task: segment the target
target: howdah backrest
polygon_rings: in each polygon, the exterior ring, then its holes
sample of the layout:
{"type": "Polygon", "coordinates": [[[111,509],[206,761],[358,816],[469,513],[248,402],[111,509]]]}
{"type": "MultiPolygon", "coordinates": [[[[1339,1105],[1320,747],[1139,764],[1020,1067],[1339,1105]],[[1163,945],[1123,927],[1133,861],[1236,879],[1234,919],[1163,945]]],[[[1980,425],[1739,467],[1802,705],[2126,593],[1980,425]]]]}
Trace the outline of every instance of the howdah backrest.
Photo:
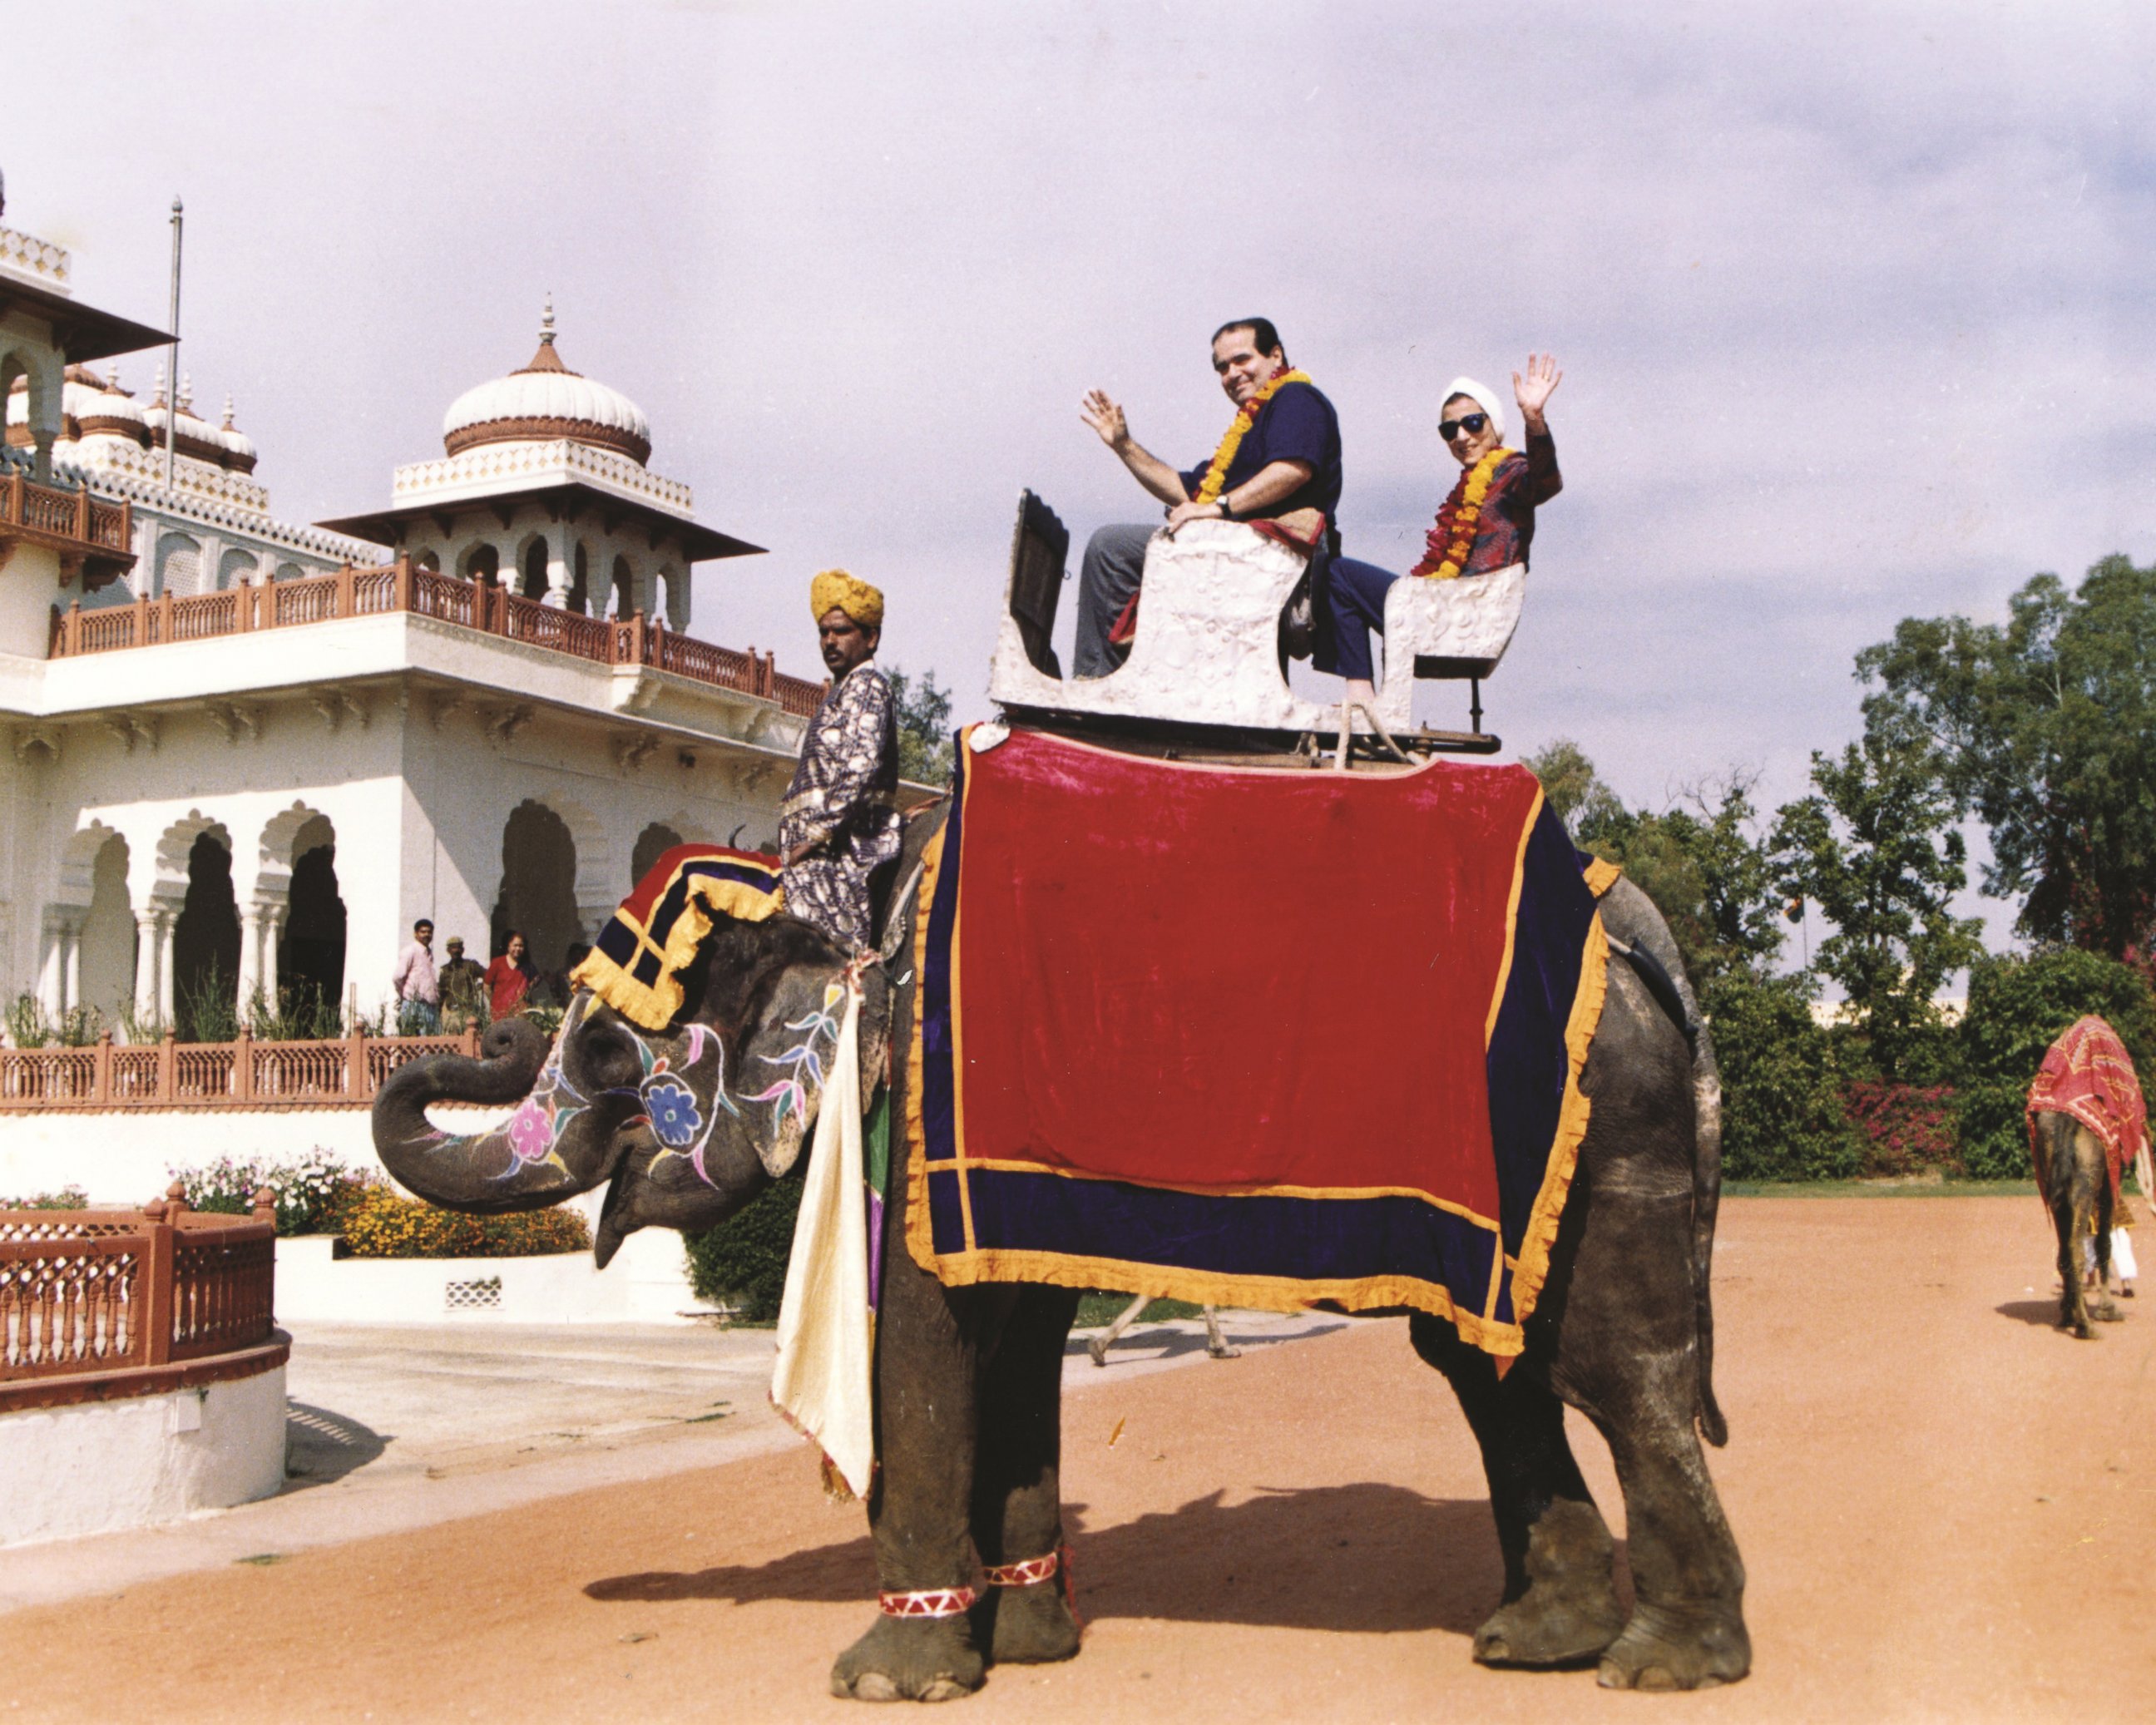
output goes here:
{"type": "Polygon", "coordinates": [[[1021,493],[1012,548],[1009,609],[1017,623],[1027,656],[1036,669],[1049,675],[1060,675],[1050,643],[1066,566],[1070,539],[1069,529],[1042,500],[1029,490],[1021,493]]]}

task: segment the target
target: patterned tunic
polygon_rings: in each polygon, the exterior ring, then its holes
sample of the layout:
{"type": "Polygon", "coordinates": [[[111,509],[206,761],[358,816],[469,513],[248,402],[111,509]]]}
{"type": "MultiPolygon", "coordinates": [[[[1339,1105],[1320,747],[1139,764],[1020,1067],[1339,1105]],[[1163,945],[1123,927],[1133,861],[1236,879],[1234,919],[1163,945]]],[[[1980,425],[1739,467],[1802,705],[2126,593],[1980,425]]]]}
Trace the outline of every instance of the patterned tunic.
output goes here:
{"type": "Polygon", "coordinates": [[[805,842],[818,841],[815,851],[782,872],[787,911],[855,951],[870,945],[872,916],[868,888],[872,870],[900,855],[903,824],[896,803],[898,773],[895,703],[890,685],[871,661],[858,666],[832,688],[809,724],[798,764],[782,808],[778,840],[783,856],[805,842]]]}

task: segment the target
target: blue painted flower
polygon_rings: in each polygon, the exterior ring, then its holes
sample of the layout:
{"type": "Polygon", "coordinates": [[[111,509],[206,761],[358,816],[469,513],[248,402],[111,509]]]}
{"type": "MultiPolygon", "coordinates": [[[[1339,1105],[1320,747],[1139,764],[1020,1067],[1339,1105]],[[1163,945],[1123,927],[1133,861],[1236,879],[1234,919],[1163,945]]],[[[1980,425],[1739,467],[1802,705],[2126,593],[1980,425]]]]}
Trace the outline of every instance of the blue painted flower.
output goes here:
{"type": "Polygon", "coordinates": [[[679,1082],[670,1079],[645,1085],[642,1096],[653,1132],[663,1145],[677,1149],[690,1143],[701,1128],[702,1120],[693,1092],[679,1082]]]}

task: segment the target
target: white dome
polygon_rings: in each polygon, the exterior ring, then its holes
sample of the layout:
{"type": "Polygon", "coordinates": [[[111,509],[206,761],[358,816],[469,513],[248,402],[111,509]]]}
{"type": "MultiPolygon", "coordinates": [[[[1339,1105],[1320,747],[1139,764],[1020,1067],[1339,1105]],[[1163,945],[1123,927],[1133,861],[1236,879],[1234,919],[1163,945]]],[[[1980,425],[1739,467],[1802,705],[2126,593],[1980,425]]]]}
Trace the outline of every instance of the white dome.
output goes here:
{"type": "Polygon", "coordinates": [[[555,352],[551,305],[544,319],[539,350],[528,367],[470,389],[454,401],[443,418],[444,448],[452,456],[468,448],[496,442],[546,442],[567,439],[615,450],[642,465],[650,452],[649,424],[641,408],[619,392],[567,369],[555,352]]]}

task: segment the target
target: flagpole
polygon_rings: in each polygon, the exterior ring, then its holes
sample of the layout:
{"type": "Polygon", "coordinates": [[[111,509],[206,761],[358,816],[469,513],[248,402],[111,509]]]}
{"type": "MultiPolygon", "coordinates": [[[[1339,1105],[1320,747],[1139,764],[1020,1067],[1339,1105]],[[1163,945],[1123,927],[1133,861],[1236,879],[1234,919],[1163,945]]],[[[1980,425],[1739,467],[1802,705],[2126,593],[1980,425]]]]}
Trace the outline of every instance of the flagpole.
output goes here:
{"type": "Polygon", "coordinates": [[[177,352],[179,336],[182,250],[183,218],[182,200],[177,194],[172,200],[171,218],[172,238],[169,327],[171,334],[167,360],[165,487],[169,495],[175,485],[176,421],[178,407],[179,377],[177,352]]]}

